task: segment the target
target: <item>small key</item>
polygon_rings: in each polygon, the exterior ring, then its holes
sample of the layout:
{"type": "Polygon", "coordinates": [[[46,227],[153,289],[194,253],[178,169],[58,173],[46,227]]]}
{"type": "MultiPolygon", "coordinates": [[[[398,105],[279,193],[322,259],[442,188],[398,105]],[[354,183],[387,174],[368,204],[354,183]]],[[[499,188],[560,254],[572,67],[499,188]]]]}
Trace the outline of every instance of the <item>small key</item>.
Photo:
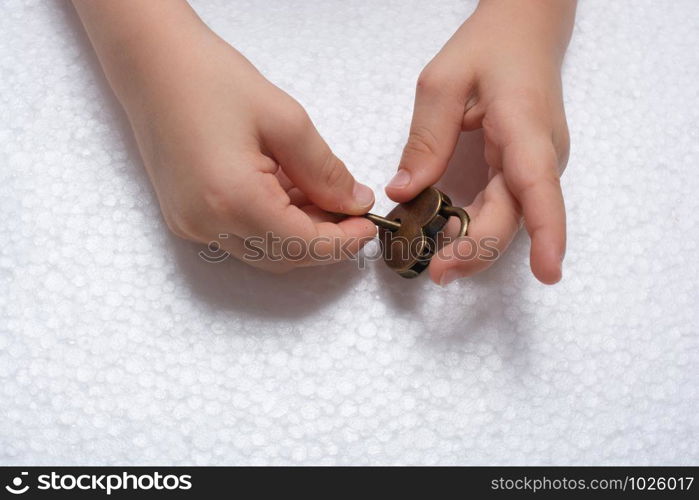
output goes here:
{"type": "Polygon", "coordinates": [[[414,278],[426,269],[437,250],[437,237],[451,216],[460,218],[461,224],[457,237],[466,236],[470,219],[468,213],[463,209],[452,205],[450,200],[444,193],[433,187],[429,187],[412,200],[398,205],[385,217],[369,213],[363,216],[379,227],[379,235],[384,260],[389,267],[405,278],[414,278]]]}
{"type": "Polygon", "coordinates": [[[399,230],[401,226],[400,222],[388,219],[371,213],[368,213],[363,216],[372,222],[379,227],[391,231],[395,231],[399,230]]]}

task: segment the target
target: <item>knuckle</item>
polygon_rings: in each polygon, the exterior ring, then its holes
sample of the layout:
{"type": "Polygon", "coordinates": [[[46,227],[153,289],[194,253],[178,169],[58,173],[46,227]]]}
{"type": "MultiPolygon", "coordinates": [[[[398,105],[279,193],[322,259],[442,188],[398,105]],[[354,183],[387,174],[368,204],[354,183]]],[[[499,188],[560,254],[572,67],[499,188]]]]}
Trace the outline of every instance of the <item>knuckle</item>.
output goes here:
{"type": "Polygon", "coordinates": [[[533,142],[526,145],[514,143],[504,151],[506,161],[509,166],[505,166],[508,182],[521,197],[537,197],[544,189],[550,192],[551,188],[560,191],[560,173],[557,153],[551,141],[543,140],[537,143],[533,142]]]}
{"type": "Polygon", "coordinates": [[[561,185],[560,176],[555,172],[550,172],[539,177],[533,184],[546,190],[547,193],[553,190],[561,190],[561,185]]]}
{"type": "Polygon", "coordinates": [[[292,130],[304,130],[312,125],[311,119],[305,109],[296,101],[292,99],[287,105],[283,107],[279,114],[278,118],[280,119],[282,125],[292,130]]]}
{"type": "Polygon", "coordinates": [[[522,172],[532,172],[533,176],[537,178],[557,174],[558,170],[558,155],[551,138],[545,135],[527,137],[528,143],[521,138],[507,144],[504,149],[504,152],[510,162],[518,170],[522,172]]]}
{"type": "Polygon", "coordinates": [[[423,126],[418,126],[411,129],[404,151],[406,156],[410,156],[411,154],[428,155],[436,155],[438,148],[438,142],[436,137],[432,131],[428,128],[423,126]]]}
{"type": "Polygon", "coordinates": [[[433,60],[422,70],[417,79],[416,88],[418,94],[433,95],[437,96],[442,95],[456,95],[463,92],[463,88],[462,75],[450,68],[442,68],[442,66],[433,60]]]}
{"type": "Polygon", "coordinates": [[[547,93],[543,90],[534,86],[522,86],[513,88],[508,94],[508,105],[517,108],[515,109],[530,110],[528,111],[540,109],[547,106],[547,93]]]}
{"type": "Polygon", "coordinates": [[[559,171],[559,156],[555,148],[552,143],[548,143],[544,148],[543,146],[540,156],[543,170],[545,173],[545,177],[551,177],[560,180],[559,171]]]}
{"type": "Polygon", "coordinates": [[[500,125],[510,125],[514,126],[524,118],[548,115],[548,106],[546,96],[543,92],[538,89],[531,87],[519,87],[514,89],[508,90],[504,96],[493,99],[489,106],[488,112],[485,117],[483,123],[484,128],[500,125]]]}
{"type": "Polygon", "coordinates": [[[229,220],[238,216],[244,203],[240,199],[236,192],[228,189],[220,185],[210,185],[203,190],[201,197],[203,205],[203,216],[218,221],[225,220],[229,220]]]}
{"type": "Polygon", "coordinates": [[[556,173],[550,172],[552,173],[543,174],[539,176],[530,178],[526,178],[521,181],[520,188],[520,192],[523,197],[531,196],[531,197],[536,199],[538,193],[542,193],[542,189],[547,191],[554,190],[561,190],[560,176],[556,173]]]}
{"type": "Polygon", "coordinates": [[[450,79],[449,73],[442,70],[439,65],[432,61],[422,70],[418,76],[416,87],[419,91],[433,92],[437,92],[441,90],[450,79]]]}
{"type": "Polygon", "coordinates": [[[336,157],[332,152],[328,151],[321,165],[319,173],[321,183],[325,186],[331,188],[339,188],[347,185],[350,177],[343,162],[336,157]]]}
{"type": "Polygon", "coordinates": [[[243,164],[250,167],[253,171],[275,173],[277,172],[279,166],[277,162],[269,156],[261,155],[255,155],[244,160],[243,164]]]}
{"type": "Polygon", "coordinates": [[[417,80],[416,87],[418,91],[430,92],[439,89],[442,84],[441,76],[437,70],[433,69],[435,67],[428,65],[420,73],[417,80]]]}
{"type": "Polygon", "coordinates": [[[552,189],[560,191],[561,189],[561,180],[557,170],[554,170],[551,174],[547,175],[542,178],[543,183],[552,189]]]}

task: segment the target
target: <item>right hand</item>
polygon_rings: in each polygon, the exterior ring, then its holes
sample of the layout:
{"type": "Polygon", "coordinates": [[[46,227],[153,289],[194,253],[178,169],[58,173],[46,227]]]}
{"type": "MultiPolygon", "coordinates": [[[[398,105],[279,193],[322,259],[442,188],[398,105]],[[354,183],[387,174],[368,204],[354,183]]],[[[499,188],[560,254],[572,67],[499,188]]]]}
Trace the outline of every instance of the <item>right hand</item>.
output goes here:
{"type": "Polygon", "coordinates": [[[560,66],[572,25],[575,3],[561,0],[502,1],[480,2],[478,9],[460,28],[422,72],[418,81],[411,129],[396,176],[386,189],[390,198],[398,202],[405,202],[439,180],[446,171],[461,132],[482,128],[484,135],[484,156],[490,168],[488,183],[467,209],[472,218],[468,238],[460,238],[440,250],[428,266],[432,280],[442,285],[487,269],[495,260],[481,257],[494,251],[491,247],[482,247],[480,243],[488,238],[494,241],[498,256],[504,253],[518,230],[522,218],[531,237],[530,265],[533,273],[542,283],[553,284],[561,280],[566,241],[566,218],[560,175],[568,159],[569,141],[561,88],[560,66]],[[474,242],[479,243],[473,258],[474,242]]]}
{"type": "Polygon", "coordinates": [[[215,240],[234,257],[241,258],[246,254],[244,239],[250,237],[294,238],[296,242],[317,243],[313,248],[318,258],[307,255],[302,259],[273,260],[269,256],[253,261],[242,259],[254,266],[277,272],[336,261],[332,250],[345,243],[353,254],[376,233],[373,223],[359,217],[339,217],[333,214],[363,215],[375,202],[372,190],[356,181],[319,134],[302,106],[288,95],[265,79],[241,54],[205,27],[183,51],[172,51],[166,59],[139,73],[120,96],[131,122],[143,160],[155,189],[165,221],[177,236],[204,244],[215,240]]]}

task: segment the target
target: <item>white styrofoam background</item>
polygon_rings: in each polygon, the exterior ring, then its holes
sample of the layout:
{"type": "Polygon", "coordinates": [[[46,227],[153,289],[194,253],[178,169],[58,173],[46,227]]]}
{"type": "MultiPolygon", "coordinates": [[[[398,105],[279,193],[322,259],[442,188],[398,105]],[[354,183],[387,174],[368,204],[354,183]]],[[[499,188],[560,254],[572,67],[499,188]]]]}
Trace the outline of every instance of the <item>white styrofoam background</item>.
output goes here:
{"type": "MultiPolygon", "coordinates": [[[[698,463],[699,301],[698,273],[699,113],[699,3],[695,1],[582,0],[564,72],[565,97],[572,137],[572,155],[564,180],[569,222],[569,243],[563,281],[550,289],[536,282],[528,268],[528,237],[523,233],[493,270],[443,290],[424,279],[405,282],[374,261],[361,271],[351,263],[272,277],[233,261],[208,265],[197,256],[200,247],[169,236],[125,123],[70,6],[63,1],[2,0],[0,18],[0,464],[242,464],[246,463],[635,464],[694,464],[698,463]]],[[[242,51],[272,80],[304,104],[324,136],[359,179],[377,189],[379,214],[393,205],[381,191],[396,166],[409,125],[415,80],[420,70],[475,6],[473,1],[195,1],[195,9],[222,36],[242,51]]],[[[466,136],[452,168],[480,162],[479,135],[466,136]]]]}

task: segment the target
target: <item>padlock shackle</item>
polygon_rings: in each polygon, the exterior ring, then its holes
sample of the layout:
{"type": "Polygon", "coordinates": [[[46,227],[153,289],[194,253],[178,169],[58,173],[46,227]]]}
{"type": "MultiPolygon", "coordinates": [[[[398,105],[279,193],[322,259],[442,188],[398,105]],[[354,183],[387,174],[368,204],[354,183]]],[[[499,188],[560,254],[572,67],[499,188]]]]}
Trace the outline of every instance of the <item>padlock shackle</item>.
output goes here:
{"type": "Polygon", "coordinates": [[[455,216],[460,219],[460,229],[457,235],[457,238],[463,237],[467,235],[468,231],[468,227],[470,222],[470,217],[466,211],[466,210],[460,207],[449,205],[442,207],[441,212],[448,217],[455,216]]]}

